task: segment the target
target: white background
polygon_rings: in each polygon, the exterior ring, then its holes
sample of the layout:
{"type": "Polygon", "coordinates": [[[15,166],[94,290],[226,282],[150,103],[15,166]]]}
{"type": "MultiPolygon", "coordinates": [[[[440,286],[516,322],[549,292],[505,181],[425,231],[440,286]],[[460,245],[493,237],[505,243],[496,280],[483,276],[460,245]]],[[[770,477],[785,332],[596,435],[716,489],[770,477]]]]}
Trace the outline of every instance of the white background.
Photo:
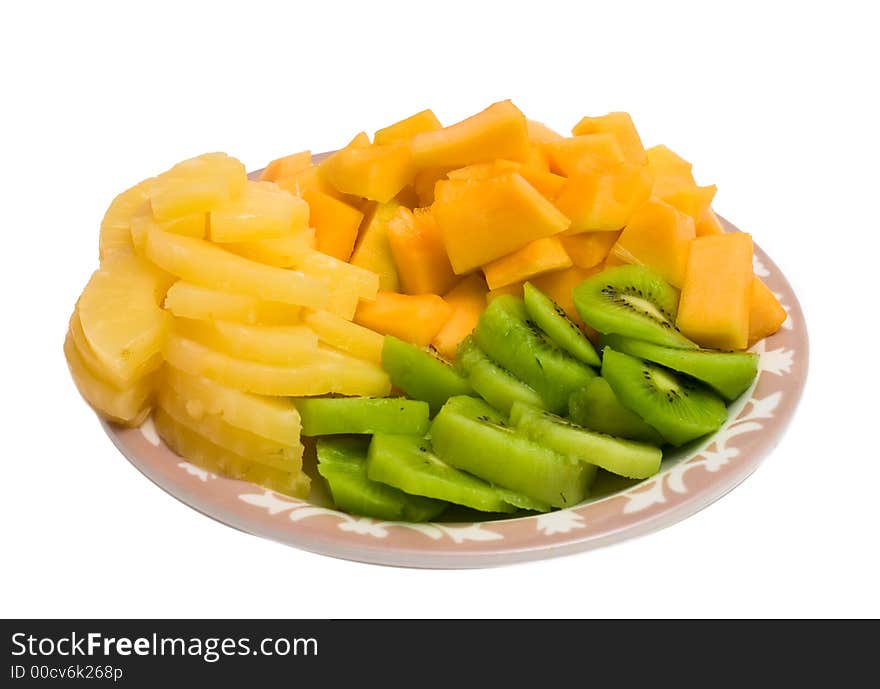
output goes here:
{"type": "Polygon", "coordinates": [[[181,3],[4,3],[0,15],[3,334],[2,447],[0,454],[0,616],[238,616],[258,617],[489,616],[879,616],[880,460],[878,437],[878,173],[877,40],[867,3],[711,3],[457,2],[181,3]],[[807,315],[812,347],[810,378],[799,411],[781,443],[753,477],[710,508],[664,531],[602,550],[550,561],[479,571],[415,571],[363,565],[312,555],[240,533],[198,514],[153,486],[117,453],[72,385],[60,350],[69,312],[97,261],[97,225],[114,194],[181,159],[206,151],[225,150],[256,169],[272,157],[306,148],[325,150],[428,106],[447,124],[509,97],[530,116],[565,131],[583,115],[629,109],[647,144],[664,142],[694,162],[698,181],[719,184],[716,209],[754,236],[789,276],[807,315]]]}

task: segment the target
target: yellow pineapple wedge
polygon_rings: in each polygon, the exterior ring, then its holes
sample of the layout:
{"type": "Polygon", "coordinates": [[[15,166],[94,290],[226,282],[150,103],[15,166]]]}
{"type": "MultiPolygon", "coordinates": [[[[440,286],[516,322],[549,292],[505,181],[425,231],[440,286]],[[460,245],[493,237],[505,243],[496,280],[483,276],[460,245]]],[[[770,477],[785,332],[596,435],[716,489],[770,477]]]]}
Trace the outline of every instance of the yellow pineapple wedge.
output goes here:
{"type": "Polygon", "coordinates": [[[303,446],[299,441],[291,445],[284,445],[230,425],[219,415],[206,414],[201,405],[191,403],[178,396],[175,391],[168,387],[160,387],[156,402],[157,406],[176,422],[209,441],[229,451],[242,456],[256,463],[276,468],[284,471],[299,472],[302,467],[303,446]]]}
{"type": "Polygon", "coordinates": [[[160,268],[189,282],[217,290],[239,293],[270,301],[320,308],[327,304],[328,290],[323,283],[298,271],[267,266],[226,251],[207,241],[166,232],[154,226],[147,231],[146,256],[160,268]]]}
{"type": "Polygon", "coordinates": [[[155,182],[155,178],[149,178],[119,194],[112,201],[101,222],[99,238],[99,256],[102,261],[116,252],[131,253],[133,249],[131,234],[131,223],[134,216],[149,200],[150,189],[155,182]]]}
{"type": "Polygon", "coordinates": [[[154,421],[158,433],[172,450],[192,463],[209,471],[260,485],[275,491],[296,497],[306,497],[309,491],[310,479],[303,471],[286,471],[253,462],[213,443],[177,422],[160,408],[154,414],[154,421]]]}
{"type": "Polygon", "coordinates": [[[175,326],[175,331],[188,338],[231,356],[263,363],[284,365],[305,364],[319,355],[318,348],[318,335],[305,325],[276,326],[251,325],[226,321],[204,321],[177,319],[175,326]]]}
{"type": "Polygon", "coordinates": [[[222,320],[248,324],[285,325],[299,322],[301,308],[294,305],[263,301],[254,297],[211,289],[183,281],[177,281],[168,290],[164,305],[175,317],[203,320],[222,320]]]}
{"type": "Polygon", "coordinates": [[[161,350],[171,322],[170,316],[159,305],[169,285],[169,277],[142,259],[130,254],[117,254],[108,258],[92,276],[78,300],[77,311],[83,335],[101,368],[95,372],[99,377],[128,386],[161,365],[161,350]]]}
{"type": "Polygon", "coordinates": [[[384,339],[382,335],[351,321],[347,320],[327,311],[304,310],[302,317],[304,323],[310,327],[318,336],[321,341],[330,346],[363,360],[381,363],[381,355],[384,339]]]}
{"type": "Polygon", "coordinates": [[[218,243],[245,242],[285,237],[301,231],[308,226],[309,214],[309,205],[301,198],[293,195],[270,182],[258,182],[248,181],[240,195],[217,205],[210,212],[209,226],[211,240],[218,243]]]}
{"type": "Polygon", "coordinates": [[[278,238],[225,244],[224,248],[243,257],[271,266],[286,268],[295,267],[309,251],[314,249],[316,242],[315,228],[308,227],[290,235],[278,238]]]}
{"type": "Polygon", "coordinates": [[[192,375],[167,364],[163,369],[161,386],[171,389],[197,411],[201,409],[203,413],[219,416],[229,425],[287,446],[294,446],[300,442],[301,420],[298,411],[288,399],[259,396],[225,386],[207,378],[192,375]]]}
{"type": "Polygon", "coordinates": [[[352,396],[384,397],[389,394],[391,386],[389,377],[380,366],[329,349],[319,348],[316,355],[308,363],[294,366],[282,366],[249,361],[224,354],[173,332],[168,338],[164,352],[165,360],[173,366],[195,376],[203,376],[229,387],[258,394],[278,396],[313,396],[334,393],[352,396]]]}
{"type": "Polygon", "coordinates": [[[163,173],[150,185],[149,196],[154,218],[159,221],[165,221],[197,213],[207,213],[217,206],[240,195],[247,181],[246,170],[241,162],[222,153],[209,153],[179,163],[169,170],[163,173]]]}

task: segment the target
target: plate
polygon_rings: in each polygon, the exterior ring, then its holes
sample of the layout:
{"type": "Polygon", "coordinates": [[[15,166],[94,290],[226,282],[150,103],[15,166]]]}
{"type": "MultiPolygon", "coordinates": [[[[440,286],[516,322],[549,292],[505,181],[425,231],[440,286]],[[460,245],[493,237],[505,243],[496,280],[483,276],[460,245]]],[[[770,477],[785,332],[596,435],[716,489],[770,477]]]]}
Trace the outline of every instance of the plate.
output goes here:
{"type": "MultiPolygon", "coordinates": [[[[791,286],[773,262],[756,245],[754,270],[778,297],[789,315],[779,332],[752,348],[760,355],[759,374],[753,387],[731,406],[727,424],[705,441],[665,458],[660,473],[624,490],[549,514],[482,522],[395,523],[348,515],[332,509],[320,489],[307,501],[294,499],[248,483],[220,477],[188,463],[163,444],[150,419],[138,429],[123,428],[104,422],[104,429],[124,456],[156,485],[199,512],[245,532],[325,555],[370,563],[421,568],[475,568],[546,558],[587,550],[651,532],[688,517],[722,497],[748,477],[779,442],[802,393],[808,368],[808,340],[803,314],[791,286]]],[[[729,231],[737,231],[729,222],[723,221],[729,231]]]]}

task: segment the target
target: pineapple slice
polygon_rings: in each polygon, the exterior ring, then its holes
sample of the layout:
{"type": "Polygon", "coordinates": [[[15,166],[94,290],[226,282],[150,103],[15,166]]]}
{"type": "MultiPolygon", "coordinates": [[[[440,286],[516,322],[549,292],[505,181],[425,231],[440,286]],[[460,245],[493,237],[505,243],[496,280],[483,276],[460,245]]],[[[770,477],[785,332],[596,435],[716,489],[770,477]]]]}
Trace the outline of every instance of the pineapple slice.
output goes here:
{"type": "Polygon", "coordinates": [[[101,368],[94,373],[107,380],[122,382],[132,382],[154,370],[161,364],[161,347],[170,327],[171,316],[158,306],[158,300],[162,298],[168,286],[168,277],[145,261],[132,255],[117,254],[108,258],[92,276],[76,305],[83,335],[101,368]]]}
{"type": "Polygon", "coordinates": [[[267,266],[226,251],[206,241],[165,232],[157,227],[150,227],[147,234],[146,256],[161,268],[187,281],[217,290],[235,292],[270,301],[320,308],[326,304],[328,297],[327,287],[314,278],[297,271],[267,266]]]}
{"type": "Polygon", "coordinates": [[[243,242],[228,244],[224,248],[246,258],[275,267],[288,268],[297,266],[308,252],[314,249],[316,242],[315,228],[308,227],[291,235],[274,239],[267,239],[250,242],[243,242]]]}
{"type": "Polygon", "coordinates": [[[155,178],[150,178],[141,182],[118,195],[112,201],[101,222],[99,238],[99,256],[102,261],[116,252],[131,253],[133,249],[130,226],[134,215],[142,208],[149,198],[150,191],[155,182],[155,178]]]}
{"type": "Polygon", "coordinates": [[[317,333],[320,340],[326,344],[363,360],[381,363],[381,356],[384,339],[382,335],[358,324],[347,320],[327,311],[304,310],[302,318],[304,323],[317,333]]]}
{"type": "Polygon", "coordinates": [[[171,389],[190,406],[203,409],[203,413],[220,416],[229,425],[287,446],[293,446],[300,441],[301,421],[297,410],[289,400],[255,395],[222,385],[207,378],[195,376],[169,365],[163,369],[162,385],[171,389]]]}
{"type": "Polygon", "coordinates": [[[149,414],[156,380],[155,374],[142,378],[130,387],[124,388],[116,387],[98,377],[86,364],[75,344],[72,337],[68,332],[64,344],[64,351],[73,380],[81,395],[98,413],[114,422],[133,427],[139,426],[149,414]]]}
{"type": "Polygon", "coordinates": [[[181,398],[171,388],[161,387],[157,396],[157,406],[178,423],[224,449],[247,458],[256,463],[287,471],[300,471],[302,467],[303,446],[299,440],[294,445],[284,445],[231,426],[220,416],[205,413],[201,405],[191,403],[181,398]]]}
{"type": "Polygon", "coordinates": [[[302,471],[285,471],[252,462],[239,455],[224,449],[175,421],[161,409],[157,409],[154,415],[154,420],[157,431],[169,447],[187,460],[209,471],[240,480],[249,481],[284,494],[303,498],[308,496],[310,481],[309,477],[302,471]]]}
{"type": "Polygon", "coordinates": [[[279,396],[312,396],[333,393],[354,396],[385,397],[391,392],[390,379],[380,366],[328,349],[320,348],[309,363],[295,366],[272,365],[235,358],[214,350],[199,343],[172,333],[169,337],[164,351],[166,362],[194,376],[204,376],[221,384],[251,393],[279,396]]]}
{"type": "Polygon", "coordinates": [[[168,289],[164,307],[177,317],[201,320],[220,320],[251,324],[281,325],[298,323],[301,308],[293,305],[263,301],[251,296],[219,291],[182,281],[177,281],[168,289]]]}
{"type": "Polygon", "coordinates": [[[165,231],[201,239],[205,237],[207,226],[207,215],[203,213],[196,213],[162,222],[158,222],[153,217],[150,202],[145,202],[135,211],[130,221],[130,227],[131,243],[136,254],[144,257],[146,244],[146,239],[149,228],[155,225],[165,231]]]}
{"type": "Polygon", "coordinates": [[[298,270],[325,284],[329,292],[329,298],[325,310],[347,320],[353,320],[360,299],[374,300],[379,290],[379,275],[372,271],[343,261],[317,251],[309,251],[304,255],[296,266],[298,270]]]}
{"type": "Polygon", "coordinates": [[[236,198],[243,190],[247,181],[246,171],[241,162],[222,153],[210,153],[179,163],[158,177],[151,186],[149,196],[154,217],[159,222],[198,213],[209,213],[214,207],[230,199],[236,198]]]}
{"type": "Polygon", "coordinates": [[[244,359],[269,364],[289,365],[307,363],[318,354],[318,336],[305,325],[273,326],[250,325],[226,321],[203,321],[180,319],[175,323],[175,331],[183,336],[201,343],[215,350],[244,359]]]}
{"type": "Polygon", "coordinates": [[[255,182],[249,181],[239,196],[222,203],[211,209],[209,223],[211,240],[220,243],[251,241],[284,237],[303,230],[308,226],[309,214],[309,206],[304,200],[280,189],[277,185],[270,182],[255,182]]]}

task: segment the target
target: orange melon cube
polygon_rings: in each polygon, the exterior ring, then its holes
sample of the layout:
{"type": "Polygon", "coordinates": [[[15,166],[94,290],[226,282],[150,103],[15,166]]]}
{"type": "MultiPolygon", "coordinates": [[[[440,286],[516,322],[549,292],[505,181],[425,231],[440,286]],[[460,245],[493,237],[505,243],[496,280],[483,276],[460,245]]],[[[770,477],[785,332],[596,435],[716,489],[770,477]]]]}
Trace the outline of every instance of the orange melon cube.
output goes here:
{"type": "Polygon", "coordinates": [[[656,271],[666,280],[677,287],[681,287],[684,282],[691,242],[696,237],[693,219],[682,213],[672,206],[658,199],[651,199],[635,210],[610,253],[625,262],[644,265],[656,271]]]}
{"type": "Polygon", "coordinates": [[[728,350],[741,350],[748,346],[750,326],[750,310],[753,282],[752,262],[753,248],[751,236],[744,233],[733,233],[725,235],[702,237],[692,241],[685,277],[682,288],[676,324],[684,335],[704,347],[728,350]]]}
{"type": "Polygon", "coordinates": [[[580,234],[560,236],[560,240],[566,252],[575,266],[582,268],[591,268],[603,262],[606,258],[619,237],[620,232],[586,232],[580,234]]]}
{"type": "Polygon", "coordinates": [[[441,355],[449,360],[453,359],[458,346],[464,338],[471,334],[476,326],[480,316],[486,306],[487,288],[479,274],[475,273],[462,279],[459,283],[443,296],[444,300],[453,308],[452,314],[432,341],[432,345],[441,355]]]}
{"type": "Polygon", "coordinates": [[[438,130],[419,133],[411,141],[414,162],[418,168],[439,167],[460,167],[477,162],[491,161],[497,158],[523,159],[529,144],[528,134],[525,115],[507,99],[494,104],[477,114],[453,125],[438,130]]]}
{"type": "Polygon", "coordinates": [[[354,136],[344,148],[365,148],[370,146],[371,142],[369,137],[363,130],[354,136]]]}
{"type": "Polygon", "coordinates": [[[399,208],[399,204],[393,202],[376,205],[365,218],[359,231],[357,242],[351,256],[350,262],[375,273],[379,276],[381,290],[391,292],[399,291],[400,284],[396,266],[388,237],[388,224],[399,208]]]}
{"type": "Polygon", "coordinates": [[[511,173],[484,180],[450,180],[438,182],[433,212],[440,226],[448,256],[455,272],[461,275],[519,249],[535,240],[562,232],[570,226],[569,220],[518,173],[511,173]]]}
{"type": "Polygon", "coordinates": [[[341,192],[385,203],[393,199],[413,178],[415,172],[408,146],[401,144],[389,144],[358,147],[348,147],[337,152],[321,163],[322,174],[331,185],[341,192]]]}
{"type": "Polygon", "coordinates": [[[490,303],[497,298],[504,295],[511,295],[519,298],[523,298],[523,282],[519,282],[503,286],[493,290],[489,290],[486,295],[486,300],[487,304],[490,303]]]}
{"type": "Polygon", "coordinates": [[[582,232],[617,231],[626,225],[633,211],[649,197],[653,181],[650,173],[646,166],[637,167],[625,164],[612,172],[601,174],[593,172],[581,173],[569,178],[554,201],[555,206],[571,220],[568,235],[582,232]]]}
{"type": "Polygon", "coordinates": [[[561,134],[559,134],[544,124],[535,120],[527,119],[527,131],[529,139],[536,144],[546,143],[560,140],[564,138],[561,134]]]}
{"type": "Polygon", "coordinates": [[[310,223],[315,229],[315,246],[317,250],[346,262],[350,259],[360,226],[364,217],[361,211],[317,189],[312,188],[305,191],[303,197],[310,207],[310,223]]]}
{"type": "Polygon", "coordinates": [[[270,182],[248,182],[240,194],[236,197],[217,204],[209,213],[209,231],[211,240],[220,243],[247,242],[288,236],[304,230],[309,225],[309,207],[306,201],[283,190],[270,182]]]}
{"type": "Polygon", "coordinates": [[[436,183],[441,180],[446,179],[447,173],[454,169],[447,166],[426,168],[417,172],[413,180],[413,188],[419,201],[419,205],[423,207],[430,206],[433,202],[436,183]]]}
{"type": "Polygon", "coordinates": [[[311,151],[302,151],[271,161],[262,172],[259,179],[262,181],[269,181],[274,182],[281,178],[285,178],[290,177],[312,165],[311,156],[311,151]]]}
{"type": "Polygon", "coordinates": [[[431,213],[426,209],[418,209],[415,213],[404,207],[399,207],[388,223],[388,238],[392,254],[396,265],[402,291],[408,294],[443,294],[455,283],[456,278],[446,252],[439,226],[431,213]]]}
{"type": "Polygon", "coordinates": [[[436,294],[408,295],[386,292],[380,292],[374,301],[360,301],[354,320],[358,324],[382,334],[391,335],[420,346],[428,346],[452,314],[453,308],[436,294]]]}
{"type": "Polygon", "coordinates": [[[483,271],[488,287],[492,289],[527,280],[543,273],[570,267],[572,263],[559,238],[552,236],[538,239],[515,251],[484,266],[483,271]]]}
{"type": "Polygon", "coordinates": [[[777,332],[787,317],[787,313],[775,296],[762,280],[756,276],[752,279],[749,309],[749,327],[748,346],[750,347],[760,340],[777,332]]]}
{"type": "Polygon", "coordinates": [[[446,175],[448,179],[486,179],[513,172],[517,172],[546,198],[551,201],[556,198],[566,183],[565,177],[552,173],[545,169],[521,162],[502,159],[498,159],[493,162],[477,163],[450,171],[446,175]]]}
{"type": "Polygon", "coordinates": [[[572,134],[576,136],[603,133],[612,134],[616,139],[627,161],[634,165],[643,165],[646,161],[646,153],[640,137],[629,114],[625,112],[612,112],[600,117],[584,117],[573,127],[572,134]]]}
{"type": "Polygon", "coordinates": [[[645,150],[648,164],[655,176],[662,179],[683,180],[695,183],[692,174],[692,164],[664,145],[658,145],[645,150]]]}
{"type": "Polygon", "coordinates": [[[724,234],[725,230],[717,216],[711,208],[707,208],[704,212],[695,222],[696,236],[704,236],[724,234]]]}
{"type": "Polygon", "coordinates": [[[382,145],[401,142],[408,142],[417,134],[443,129],[439,120],[430,109],[426,109],[377,131],[374,136],[374,143],[382,145]]]}
{"type": "Polygon", "coordinates": [[[304,196],[307,191],[314,190],[324,193],[340,200],[351,198],[339,192],[327,182],[321,174],[319,165],[312,165],[296,172],[276,179],[275,183],[281,188],[297,196],[304,196]]]}
{"type": "MultiPolygon", "coordinates": [[[[695,220],[701,218],[709,209],[717,190],[716,185],[703,186],[691,185],[670,191],[658,196],[695,220]]],[[[655,195],[657,195],[657,190],[655,186],[655,195]]]]}
{"type": "Polygon", "coordinates": [[[625,161],[623,152],[614,135],[603,133],[571,137],[544,144],[543,148],[549,157],[550,171],[569,177],[583,172],[596,171],[601,172],[613,170],[625,161]]]}

